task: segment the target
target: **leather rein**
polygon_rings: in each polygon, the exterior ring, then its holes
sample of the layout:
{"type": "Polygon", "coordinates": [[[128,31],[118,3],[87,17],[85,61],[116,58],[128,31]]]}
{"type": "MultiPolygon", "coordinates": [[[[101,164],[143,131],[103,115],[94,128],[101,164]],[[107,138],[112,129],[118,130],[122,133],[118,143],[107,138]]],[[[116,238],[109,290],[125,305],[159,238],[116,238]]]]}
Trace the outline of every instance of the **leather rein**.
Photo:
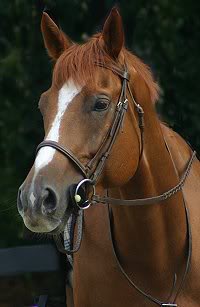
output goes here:
{"type": "MultiPolygon", "coordinates": [[[[150,205],[163,202],[163,201],[168,199],[182,189],[189,174],[196,155],[195,151],[193,152],[184,172],[178,184],[161,195],[140,199],[127,200],[111,198],[107,195],[103,196],[96,195],[95,186],[103,170],[117,136],[121,129],[128,106],[127,91],[128,91],[133,104],[136,110],[141,137],[140,140],[140,159],[142,156],[143,150],[144,118],[144,112],[142,106],[136,102],[129,84],[130,77],[125,64],[123,70],[115,66],[100,62],[96,62],[95,65],[110,70],[120,78],[122,83],[121,93],[116,107],[114,119],[110,128],[100,147],[94,157],[89,162],[87,165],[83,165],[77,157],[67,148],[54,141],[46,140],[40,143],[37,148],[36,153],[43,147],[49,146],[55,149],[71,160],[76,168],[81,172],[84,177],[84,179],[79,182],[76,187],[73,200],[76,205],[79,213],[80,211],[82,213],[78,215],[78,228],[77,239],[73,250],[67,250],[62,248],[60,242],[57,242],[60,250],[70,255],[79,250],[81,244],[83,228],[83,211],[93,205],[100,203],[108,205],[109,216],[110,234],[113,252],[119,269],[130,285],[147,299],[160,306],[177,306],[175,301],[184,283],[189,268],[191,257],[192,243],[191,232],[188,213],[185,202],[184,203],[186,217],[188,241],[188,250],[185,270],[175,296],[172,303],[165,303],[153,297],[139,288],[129,277],[121,265],[115,250],[113,239],[111,222],[112,220],[112,213],[109,205],[136,206],[150,205]],[[92,186],[93,190],[92,196],[89,198],[83,199],[79,193],[81,188],[87,185],[92,186]]],[[[167,301],[169,301],[176,286],[176,273],[175,275],[171,293],[167,301]]]]}

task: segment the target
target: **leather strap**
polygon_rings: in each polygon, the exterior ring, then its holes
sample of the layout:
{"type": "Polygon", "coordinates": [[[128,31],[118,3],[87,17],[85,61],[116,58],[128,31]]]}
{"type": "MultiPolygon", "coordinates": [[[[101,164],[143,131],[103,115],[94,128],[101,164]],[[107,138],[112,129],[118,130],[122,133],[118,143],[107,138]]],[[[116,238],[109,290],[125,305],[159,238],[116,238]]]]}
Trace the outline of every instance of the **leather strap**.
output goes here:
{"type": "MultiPolygon", "coordinates": [[[[101,157],[96,166],[95,171],[94,169],[90,178],[94,183],[96,183],[102,172],[107,159],[108,159],[109,156],[112,148],[120,129],[122,125],[125,114],[127,110],[128,105],[128,101],[126,100],[122,103],[118,105],[120,106],[117,107],[115,119],[113,123],[112,127],[110,131],[109,137],[104,147],[107,147],[103,150],[105,150],[103,154],[101,154],[101,157]]],[[[92,163],[93,162],[92,160],[88,167],[92,167],[92,163]]],[[[95,156],[94,161],[97,160],[97,156],[95,156]]]]}
{"type": "Polygon", "coordinates": [[[182,189],[188,176],[193,162],[196,156],[196,152],[194,151],[189,161],[186,169],[179,183],[174,187],[170,189],[164,193],[160,195],[147,198],[130,200],[117,199],[109,197],[96,195],[93,195],[91,200],[93,205],[98,203],[114,205],[133,206],[137,206],[150,205],[154,204],[159,203],[171,197],[175,194],[182,189]]]}
{"type": "Polygon", "coordinates": [[[95,62],[96,65],[110,70],[117,75],[122,78],[122,87],[118,103],[117,103],[115,115],[114,120],[111,126],[109,133],[100,147],[93,159],[88,163],[87,167],[91,170],[91,174],[89,178],[95,183],[96,183],[102,172],[105,164],[110,154],[112,148],[120,129],[122,126],[125,114],[127,110],[128,106],[128,101],[126,98],[126,94],[127,82],[129,79],[129,74],[127,70],[126,65],[124,71],[121,70],[115,66],[110,65],[99,62],[95,62]]]}
{"type": "MultiPolygon", "coordinates": [[[[191,263],[192,249],[192,236],[191,227],[189,219],[189,215],[184,196],[183,192],[182,194],[183,198],[183,203],[185,211],[186,221],[186,226],[187,238],[188,242],[187,257],[185,269],[182,276],[181,281],[175,293],[173,298],[172,298],[174,290],[175,290],[176,282],[176,274],[173,276],[175,277],[170,295],[166,300],[168,303],[163,302],[152,296],[144,291],[139,287],[136,284],[133,280],[131,280],[127,273],[125,271],[121,264],[115,249],[112,230],[112,213],[111,209],[108,204],[109,231],[111,241],[113,253],[117,264],[120,271],[125,278],[128,282],[133,288],[147,299],[156,304],[159,306],[173,307],[177,307],[176,301],[183,287],[185,280],[190,268],[191,263]],[[168,302],[171,301],[170,303],[168,302]]],[[[196,155],[196,152],[194,151],[182,178],[177,186],[177,187],[182,185],[183,188],[183,186],[185,181],[190,171],[192,164],[193,161],[196,155]]],[[[173,164],[176,172],[178,174],[172,155],[169,148],[168,144],[166,143],[167,148],[173,164]]]]}
{"type": "Polygon", "coordinates": [[[36,150],[36,154],[37,154],[39,150],[43,147],[44,147],[48,146],[58,150],[59,152],[63,154],[71,160],[78,168],[82,172],[85,177],[87,177],[87,169],[85,167],[75,156],[69,149],[65,148],[58,143],[54,141],[48,140],[44,140],[46,141],[41,142],[38,146],[36,150]]]}
{"type": "Polygon", "coordinates": [[[146,298],[146,299],[159,306],[166,306],[170,307],[177,306],[175,302],[182,288],[188,272],[190,267],[191,260],[192,246],[192,241],[191,228],[189,220],[189,216],[185,201],[183,196],[186,219],[187,230],[188,246],[186,265],[180,284],[177,290],[173,299],[172,300],[171,298],[173,293],[172,293],[175,287],[176,283],[176,274],[175,276],[175,280],[173,284],[169,299],[168,297],[167,299],[168,303],[161,301],[147,293],[138,286],[136,284],[133,280],[132,281],[122,266],[119,259],[115,248],[111,222],[112,224],[112,212],[110,207],[108,205],[109,226],[109,233],[112,246],[112,249],[115,260],[120,271],[125,278],[132,287],[138,292],[146,298]],[[171,299],[172,303],[169,303],[170,299],[171,299]]]}
{"type": "Polygon", "coordinates": [[[127,70],[126,66],[125,64],[125,69],[123,69],[123,70],[116,66],[117,65],[101,62],[95,62],[96,65],[100,67],[105,68],[112,71],[113,73],[118,75],[119,76],[124,80],[125,78],[128,82],[130,79],[130,75],[127,70]]]}
{"type": "MultiPolygon", "coordinates": [[[[73,226],[75,228],[76,223],[77,225],[77,235],[72,249],[67,249],[65,245],[64,243],[63,245],[63,239],[59,236],[55,235],[54,238],[54,240],[58,249],[60,252],[68,255],[72,255],[77,252],[80,248],[82,240],[83,234],[84,213],[84,211],[83,210],[79,210],[78,213],[77,219],[73,226]]],[[[74,233],[74,228],[73,231],[74,233]]]]}

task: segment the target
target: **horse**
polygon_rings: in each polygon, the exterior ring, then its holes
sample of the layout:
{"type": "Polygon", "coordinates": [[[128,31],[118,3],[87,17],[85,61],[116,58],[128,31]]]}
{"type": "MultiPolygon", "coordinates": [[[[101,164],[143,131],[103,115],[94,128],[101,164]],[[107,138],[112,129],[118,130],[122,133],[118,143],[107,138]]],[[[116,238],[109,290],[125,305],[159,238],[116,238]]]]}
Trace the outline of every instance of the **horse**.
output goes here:
{"type": "MultiPolygon", "coordinates": [[[[200,305],[200,219],[200,164],[191,148],[182,137],[161,122],[154,108],[159,96],[159,87],[147,65],[125,48],[122,18],[117,8],[113,8],[104,23],[102,32],[94,35],[84,44],[76,44],[58,27],[45,11],[42,17],[41,26],[45,47],[54,64],[51,87],[40,96],[39,107],[43,117],[45,133],[44,141],[39,145],[34,165],[19,190],[18,199],[18,210],[27,228],[34,232],[47,233],[55,237],[63,233],[70,214],[77,215],[84,212],[82,241],[78,251],[73,256],[73,272],[72,289],[67,287],[67,306],[83,307],[182,306],[195,307],[200,305]]],[[[75,225],[75,237],[80,232],[75,225]]]]}

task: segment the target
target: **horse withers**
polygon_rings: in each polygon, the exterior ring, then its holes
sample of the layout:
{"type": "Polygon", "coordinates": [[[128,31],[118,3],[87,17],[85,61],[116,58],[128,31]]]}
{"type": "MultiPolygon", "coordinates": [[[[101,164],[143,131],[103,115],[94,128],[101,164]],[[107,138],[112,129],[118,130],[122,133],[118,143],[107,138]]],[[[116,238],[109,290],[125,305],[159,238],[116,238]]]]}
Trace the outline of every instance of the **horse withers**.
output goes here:
{"type": "Polygon", "coordinates": [[[70,214],[76,214],[85,208],[82,244],[73,257],[73,296],[67,301],[68,306],[82,307],[163,306],[200,306],[200,242],[199,238],[200,226],[199,220],[200,212],[199,198],[200,194],[200,164],[184,140],[160,121],[155,111],[155,104],[158,98],[159,89],[148,67],[134,55],[125,49],[122,19],[115,7],[106,20],[102,32],[95,35],[82,45],[73,43],[57,26],[47,13],[43,13],[41,25],[45,46],[49,55],[54,61],[53,75],[51,88],[42,94],[38,104],[44,120],[45,133],[44,142],[39,146],[34,164],[27,177],[19,190],[18,209],[27,228],[34,232],[47,233],[56,237],[63,233],[70,214]],[[88,180],[90,186],[96,187],[94,191],[82,187],[83,179],[88,180]],[[80,188],[71,194],[71,187],[79,184],[80,188]],[[83,196],[79,196],[81,188],[83,196]]]}

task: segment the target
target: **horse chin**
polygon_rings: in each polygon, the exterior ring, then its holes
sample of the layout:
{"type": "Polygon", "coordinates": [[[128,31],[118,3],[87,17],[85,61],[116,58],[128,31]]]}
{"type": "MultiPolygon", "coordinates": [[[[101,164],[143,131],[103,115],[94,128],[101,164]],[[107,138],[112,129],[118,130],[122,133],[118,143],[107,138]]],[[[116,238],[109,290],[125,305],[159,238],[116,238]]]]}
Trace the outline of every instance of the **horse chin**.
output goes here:
{"type": "Polygon", "coordinates": [[[69,217],[69,213],[68,215],[66,211],[63,215],[63,217],[59,218],[53,216],[48,218],[44,217],[39,217],[31,218],[27,215],[25,215],[23,216],[23,220],[25,225],[31,232],[38,233],[52,234],[52,235],[61,233],[63,232],[66,225],[67,221],[69,217]]]}
{"type": "Polygon", "coordinates": [[[49,233],[53,231],[55,229],[60,226],[61,221],[50,221],[45,219],[45,220],[40,219],[34,220],[33,220],[26,216],[24,216],[23,220],[25,225],[31,232],[38,233],[49,233]]]}

